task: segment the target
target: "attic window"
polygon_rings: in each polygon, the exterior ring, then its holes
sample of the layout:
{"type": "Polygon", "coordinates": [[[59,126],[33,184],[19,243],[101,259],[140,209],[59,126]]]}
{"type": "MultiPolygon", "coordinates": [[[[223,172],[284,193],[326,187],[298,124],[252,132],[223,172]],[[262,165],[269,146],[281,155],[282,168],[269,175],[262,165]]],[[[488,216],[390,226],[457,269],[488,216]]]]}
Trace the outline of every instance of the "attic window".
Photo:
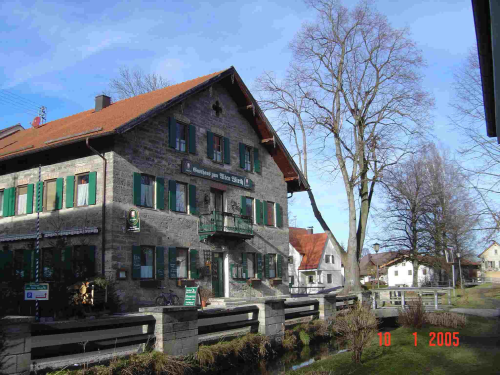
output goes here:
{"type": "Polygon", "coordinates": [[[220,117],[221,114],[223,109],[222,108],[220,105],[219,101],[216,101],[215,104],[213,104],[212,108],[215,112],[217,117],[220,117]]]}

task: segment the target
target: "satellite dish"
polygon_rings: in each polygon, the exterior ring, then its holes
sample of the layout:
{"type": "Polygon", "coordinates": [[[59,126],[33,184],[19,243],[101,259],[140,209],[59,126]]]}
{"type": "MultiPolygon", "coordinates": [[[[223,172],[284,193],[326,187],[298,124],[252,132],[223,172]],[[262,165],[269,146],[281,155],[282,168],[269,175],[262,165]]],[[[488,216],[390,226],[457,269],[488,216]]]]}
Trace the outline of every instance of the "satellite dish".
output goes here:
{"type": "Polygon", "coordinates": [[[40,124],[41,118],[37,116],[38,117],[35,117],[32,123],[32,125],[35,129],[36,128],[40,127],[40,124]]]}

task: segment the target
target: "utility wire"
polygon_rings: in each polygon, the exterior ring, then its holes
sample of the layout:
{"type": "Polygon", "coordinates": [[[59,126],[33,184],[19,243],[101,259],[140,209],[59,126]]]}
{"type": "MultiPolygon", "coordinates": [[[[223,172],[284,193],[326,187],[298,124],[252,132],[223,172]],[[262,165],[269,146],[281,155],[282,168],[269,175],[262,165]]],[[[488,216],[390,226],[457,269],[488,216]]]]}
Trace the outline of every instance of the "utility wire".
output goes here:
{"type": "Polygon", "coordinates": [[[28,108],[18,103],[6,98],[0,96],[0,102],[3,102],[10,105],[15,106],[19,109],[21,109],[24,111],[32,113],[38,113],[38,111],[34,109],[28,108]]]}
{"type": "Polygon", "coordinates": [[[17,105],[30,110],[37,111],[38,111],[39,107],[36,107],[30,104],[31,105],[27,105],[27,104],[20,101],[13,97],[6,95],[1,91],[0,92],[0,99],[3,99],[10,102],[10,103],[17,104],[17,105]]]}
{"type": "Polygon", "coordinates": [[[31,100],[21,96],[20,95],[15,93],[12,91],[5,89],[1,89],[0,92],[3,92],[15,97],[16,97],[21,100],[35,106],[35,107],[39,108],[40,106],[39,104],[31,100]]]}
{"type": "Polygon", "coordinates": [[[38,116],[38,113],[33,110],[26,109],[26,108],[21,106],[18,104],[5,100],[2,98],[0,98],[0,104],[3,104],[14,107],[13,109],[35,116],[38,116]]]}

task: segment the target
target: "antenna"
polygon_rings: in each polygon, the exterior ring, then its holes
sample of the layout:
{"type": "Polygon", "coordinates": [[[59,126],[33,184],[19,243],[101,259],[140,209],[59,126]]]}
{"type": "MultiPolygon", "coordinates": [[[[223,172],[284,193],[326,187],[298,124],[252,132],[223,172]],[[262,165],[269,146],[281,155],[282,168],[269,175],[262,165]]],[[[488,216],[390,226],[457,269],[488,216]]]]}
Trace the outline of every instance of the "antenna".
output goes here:
{"type": "Polygon", "coordinates": [[[41,123],[42,125],[46,123],[46,108],[45,106],[41,106],[38,113],[40,118],[41,118],[41,123]]]}

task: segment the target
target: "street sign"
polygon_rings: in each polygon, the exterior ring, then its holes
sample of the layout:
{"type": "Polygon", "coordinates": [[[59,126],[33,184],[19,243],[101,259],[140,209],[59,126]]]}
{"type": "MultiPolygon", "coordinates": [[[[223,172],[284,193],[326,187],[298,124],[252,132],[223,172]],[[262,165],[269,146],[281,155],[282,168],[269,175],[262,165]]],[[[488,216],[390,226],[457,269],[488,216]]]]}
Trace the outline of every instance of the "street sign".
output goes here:
{"type": "Polygon", "coordinates": [[[197,296],[199,296],[199,287],[186,287],[185,289],[185,293],[184,306],[196,306],[200,304],[199,302],[198,304],[197,296]]]}
{"type": "Polygon", "coordinates": [[[49,300],[49,284],[47,283],[32,283],[30,284],[25,284],[25,301],[48,300],[49,300]]]}

